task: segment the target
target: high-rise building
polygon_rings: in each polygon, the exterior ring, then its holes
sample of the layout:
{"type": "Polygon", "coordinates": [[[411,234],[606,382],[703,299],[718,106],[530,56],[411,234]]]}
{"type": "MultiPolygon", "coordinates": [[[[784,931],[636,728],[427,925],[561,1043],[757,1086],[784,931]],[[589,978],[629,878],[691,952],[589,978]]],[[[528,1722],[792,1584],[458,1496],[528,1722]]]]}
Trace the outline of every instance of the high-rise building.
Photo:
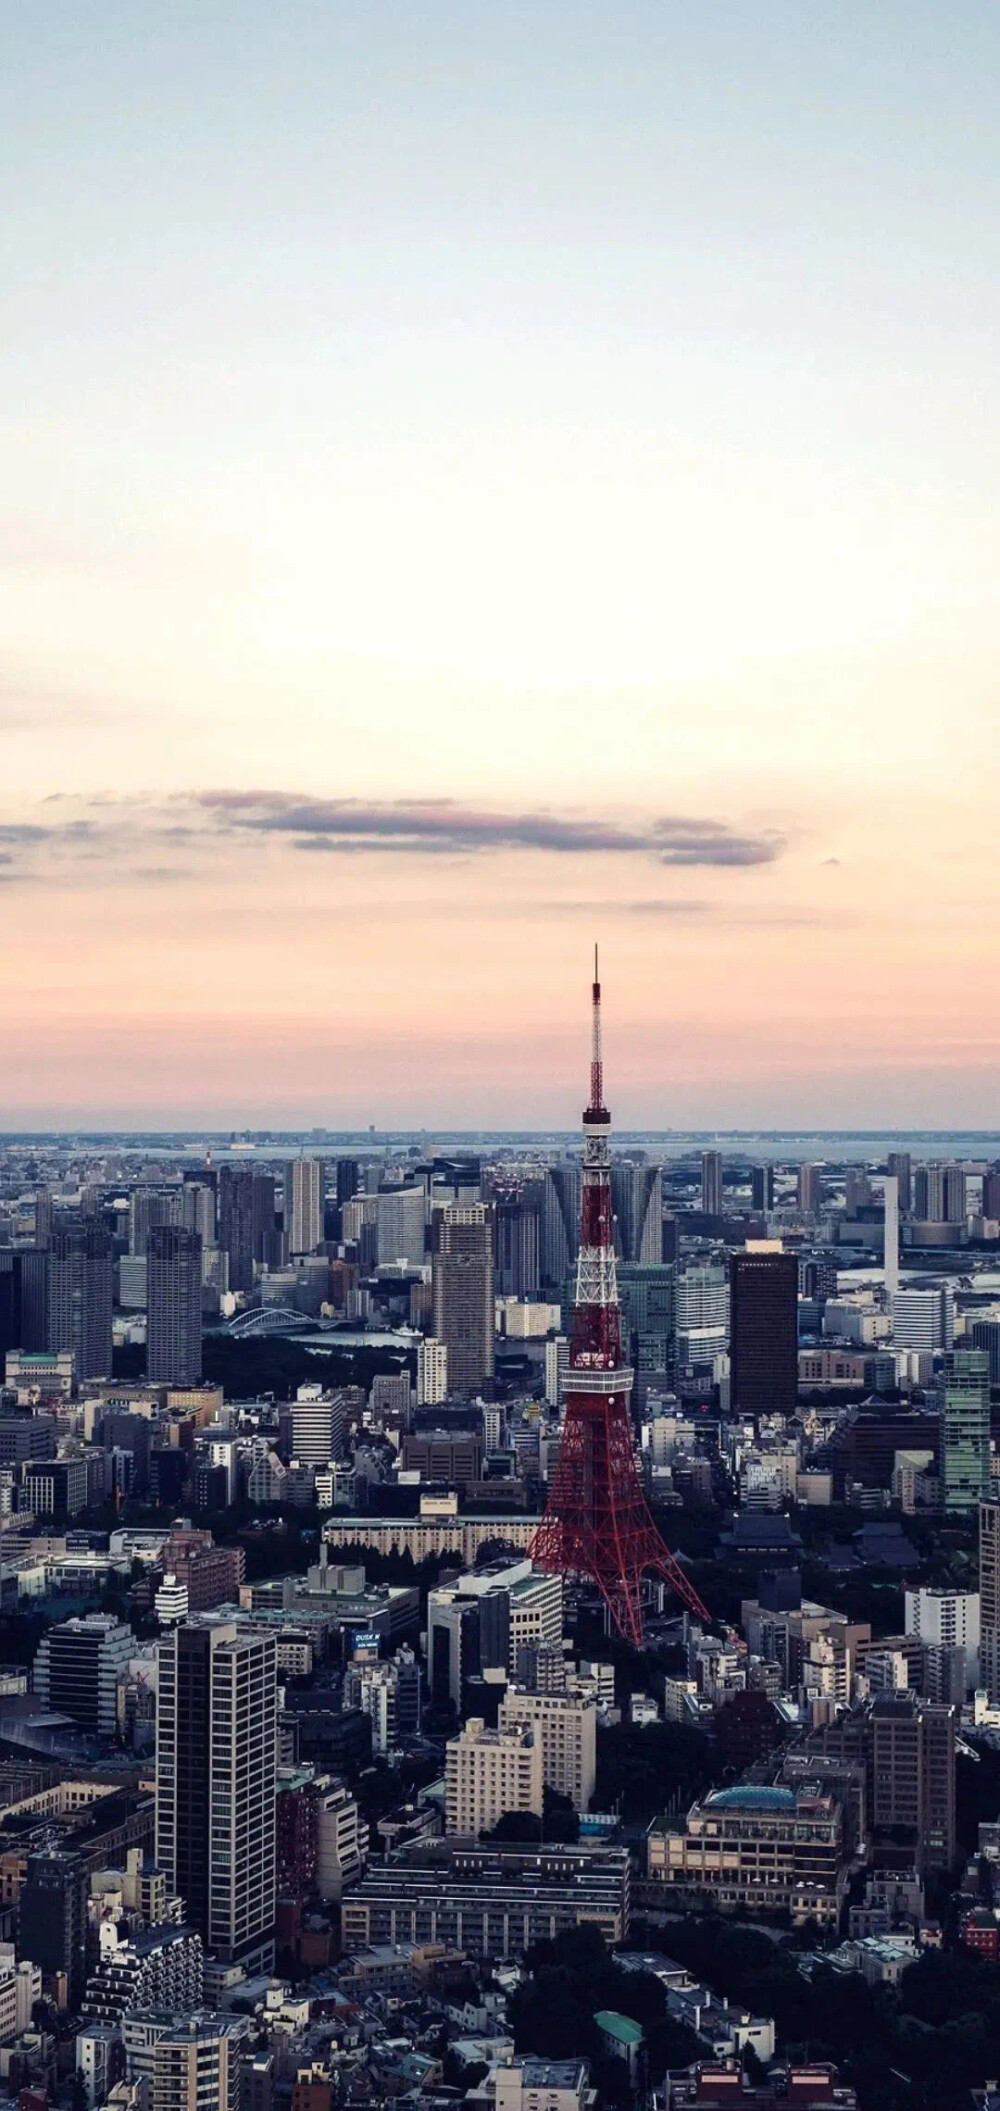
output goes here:
{"type": "Polygon", "coordinates": [[[981,1213],[983,1218],[995,1221],[1000,1218],[1000,1165],[995,1164],[983,1175],[981,1213]]]}
{"type": "Polygon", "coordinates": [[[730,1321],[731,1399],[733,1411],[757,1421],[765,1414],[793,1415],[797,1405],[798,1369],[798,1264],[795,1256],[768,1242],[751,1243],[732,1256],[730,1266],[731,1304],[730,1321]]]}
{"type": "Polygon", "coordinates": [[[288,1255],[312,1254],[322,1243],[324,1235],[324,1166],[321,1160],[314,1158],[299,1158],[286,1162],[284,1169],[284,1228],[288,1255]]]}
{"type": "Polygon", "coordinates": [[[146,1255],[149,1232],[155,1226],[181,1223],[185,1195],[181,1187],[157,1188],[146,1185],[140,1185],[133,1189],[129,1201],[129,1254],[135,1258],[146,1255]]]}
{"type": "Polygon", "coordinates": [[[541,1818],[543,1806],[542,1748],[532,1728],[519,1726],[506,1731],[488,1729],[481,1718],[470,1718],[460,1733],[446,1744],[445,1811],[446,1833],[472,1837],[492,1832],[502,1816],[512,1812],[531,1812],[541,1818]]]}
{"type": "Polygon", "coordinates": [[[342,1207],[344,1203],[352,1199],[361,1185],[359,1162],[355,1159],[341,1158],[336,1161],[336,1198],[338,1206],[342,1207]]]}
{"type": "Polygon", "coordinates": [[[532,1298],[537,1297],[540,1281],[540,1213],[520,1196],[498,1199],[495,1212],[496,1262],[495,1289],[499,1297],[532,1298]]]}
{"type": "Polygon", "coordinates": [[[716,1218],[723,1215],[723,1170],[722,1155],[720,1151],[712,1149],[703,1151],[701,1155],[701,1205],[703,1214],[716,1218]]]}
{"type": "Polygon", "coordinates": [[[950,1285],[932,1289],[908,1289],[899,1291],[892,1297],[893,1339],[896,1348],[933,1352],[952,1349],[954,1338],[954,1292],[950,1285]]]}
{"type": "Polygon", "coordinates": [[[32,1674],[34,1690],[46,1707],[68,1716],[93,1737],[112,1738],[117,1728],[118,1685],[124,1678],[135,1646],[131,1628],[110,1615],[90,1614],[47,1628],[38,1647],[32,1674]]]}
{"type": "Polygon", "coordinates": [[[965,1171],[961,1166],[936,1163],[917,1167],[913,1175],[913,1215],[918,1222],[963,1224],[967,1214],[967,1184],[965,1171]]]}
{"type": "Polygon", "coordinates": [[[145,2009],[122,2019],[129,2081],[146,2081],[150,2111],[240,2111],[242,2096],[242,2059],[249,2021],[243,2016],[199,2010],[186,2014],[170,2009],[145,2009]]]}
{"type": "Polygon", "coordinates": [[[903,1216],[909,1215],[912,1204],[912,1171],[911,1154],[907,1151],[898,1151],[887,1154],[887,1174],[898,1181],[899,1210],[903,1216]]]}
{"type": "Polygon", "coordinates": [[[486,1204],[452,1205],[440,1212],[437,1228],[437,1245],[432,1264],[433,1310],[433,1334],[447,1347],[449,1387],[453,1391],[477,1391],[492,1379],[494,1368],[494,1276],[491,1213],[486,1204]]]}
{"type": "Polygon", "coordinates": [[[633,1266],[660,1265],[662,1250],[662,1174],[660,1168],[641,1164],[628,1160],[614,1160],[611,1167],[612,1206],[614,1211],[616,1252],[622,1263],[633,1266]]]}
{"type": "Polygon", "coordinates": [[[531,1728],[541,1748],[544,1785],[569,1798],[578,1812],[587,1812],[596,1786],[596,1702],[593,1697],[569,1691],[541,1692],[509,1687],[500,1708],[499,1729],[508,1732],[520,1725],[531,1728]]]}
{"type": "Polygon", "coordinates": [[[986,1353],[989,1364],[989,1376],[991,1386],[1000,1386],[1000,1319],[974,1321],[971,1330],[971,1344],[974,1349],[986,1353]]]}
{"type": "Polygon", "coordinates": [[[245,1295],[252,1290],[254,1278],[255,1224],[255,1174],[251,1167],[225,1164],[220,1168],[218,1190],[218,1244],[228,1257],[229,1289],[245,1295]]]}
{"type": "Polygon", "coordinates": [[[773,1210],[775,1203],[775,1176],[773,1163],[751,1166],[751,1195],[752,1207],[755,1212],[767,1214],[773,1210]]]}
{"type": "Polygon", "coordinates": [[[325,1391],[317,1383],[299,1388],[299,1395],[291,1406],[292,1452],[294,1457],[309,1465],[325,1465],[343,1455],[347,1412],[345,1396],[343,1390],[325,1391]]]}
{"type": "Polygon", "coordinates": [[[799,1209],[805,1215],[816,1215],[822,1207],[822,1169],[818,1164],[804,1163],[798,1167],[797,1186],[797,1196],[799,1209]]]}
{"type": "Polygon", "coordinates": [[[417,1344],[417,1406],[441,1405],[448,1396],[448,1353],[446,1344],[433,1337],[424,1337],[417,1344]]]}
{"type": "Polygon", "coordinates": [[[29,1854],[19,1894],[17,1941],[18,1954],[40,1967],[46,1982],[65,1982],[61,2005],[77,2010],[84,1991],[86,1964],[88,1865],[83,1854],[53,1850],[29,1854]]]}
{"type": "Polygon", "coordinates": [[[991,1499],[980,1502],[979,1510],[980,1675],[992,1703],[1000,1702],[1000,1502],[991,1499]]]}
{"type": "Polygon", "coordinates": [[[542,1201],[540,1267],[543,1286],[561,1288],[570,1268],[576,1262],[579,1240],[581,1170],[578,1164],[567,1161],[547,1169],[542,1201]]]}
{"type": "MultiPolygon", "coordinates": [[[[919,1639],[925,1646],[925,1653],[959,1654],[963,1660],[957,1682],[959,1701],[978,1684],[980,1639],[980,1596],[978,1592],[957,1591],[948,1587],[926,1586],[905,1591],[904,1633],[919,1639]]],[[[923,1690],[930,1691],[926,1682],[923,1690]]]]}
{"type": "Polygon", "coordinates": [[[48,1255],[47,1346],[52,1351],[71,1350],[75,1355],[78,1380],[107,1377],[112,1373],[114,1268],[112,1239],[102,1224],[96,1220],[54,1231],[48,1255]]]}
{"type": "Polygon", "coordinates": [[[893,1175],[886,1175],[884,1182],[884,1278],[886,1297],[892,1299],[899,1291],[900,1284],[899,1269],[899,1197],[898,1178],[893,1175]]]}
{"type": "Polygon", "coordinates": [[[675,1289],[675,1325],[678,1333],[687,1333],[694,1329],[717,1329],[726,1337],[730,1323],[730,1282],[726,1267],[721,1262],[685,1267],[677,1274],[675,1289]]]}
{"type": "Polygon", "coordinates": [[[275,1637],[234,1619],[205,1614],[186,1621],[160,1639],[157,1721],[156,1853],[173,1891],[185,1898],[188,1922],[198,1930],[209,1953],[226,1963],[242,1963],[249,1972],[269,1968],[273,1960],[275,1888],[275,1774],[277,1707],[276,1648],[275,1637]]]}
{"type": "Polygon", "coordinates": [[[377,1212],[377,1248],[379,1265],[388,1265],[402,1260],[413,1267],[420,1267],[424,1257],[425,1227],[427,1201],[424,1186],[399,1185],[380,1189],[376,1198],[377,1212]]]}
{"type": "Polygon", "coordinates": [[[870,1778],[872,1789],[872,1820],[876,1831],[907,1842],[920,1871],[932,1868],[951,1870],[956,1850],[955,1750],[956,1712],[952,1706],[934,1703],[907,1692],[894,1696],[881,1696],[870,1702],[870,1778]]]}
{"type": "Polygon", "coordinates": [[[944,1360],[940,1406],[941,1449],[940,1467],[942,1504],[945,1511],[971,1510],[989,1493],[991,1453],[989,1360],[986,1353],[973,1349],[949,1351],[944,1360]]]}
{"type": "Polygon", "coordinates": [[[274,1175],[262,1170],[254,1170],[252,1175],[251,1206],[253,1259],[271,1268],[284,1262],[288,1251],[283,1235],[276,1231],[276,1185],[274,1175]]]}
{"type": "Polygon", "coordinates": [[[173,1225],[159,1225],[149,1230],[147,1245],[147,1378],[150,1383],[185,1387],[199,1385],[202,1372],[202,1238],[200,1232],[173,1225]]]}

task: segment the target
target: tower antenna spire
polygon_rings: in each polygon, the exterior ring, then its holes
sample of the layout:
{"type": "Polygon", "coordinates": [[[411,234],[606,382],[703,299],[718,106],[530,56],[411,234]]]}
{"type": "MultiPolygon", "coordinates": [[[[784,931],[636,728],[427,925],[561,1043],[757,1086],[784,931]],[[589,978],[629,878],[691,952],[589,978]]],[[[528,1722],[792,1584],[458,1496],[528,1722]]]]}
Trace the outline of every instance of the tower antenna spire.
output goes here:
{"type": "Polygon", "coordinates": [[[710,1618],[698,1595],[661,1538],[647,1504],[636,1465],[629,1399],[634,1375],[624,1356],[616,1270],[609,1113],[604,1105],[598,948],[595,944],[590,1105],[584,1112],[580,1237],[569,1364],[565,1382],[565,1420],[545,1513],[531,1543],[531,1557],[538,1567],[596,1583],[616,1630],[636,1649],[643,1643],[643,1575],[659,1576],[700,1620],[710,1618]]]}

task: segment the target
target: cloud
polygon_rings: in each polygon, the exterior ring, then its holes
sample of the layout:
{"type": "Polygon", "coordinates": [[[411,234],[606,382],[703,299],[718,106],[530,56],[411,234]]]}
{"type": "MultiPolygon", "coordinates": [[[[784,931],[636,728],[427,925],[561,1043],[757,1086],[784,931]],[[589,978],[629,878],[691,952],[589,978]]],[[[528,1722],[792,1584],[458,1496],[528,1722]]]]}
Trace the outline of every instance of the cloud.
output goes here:
{"type": "Polygon", "coordinates": [[[716,819],[666,815],[636,826],[548,811],[503,812],[447,799],[376,801],[303,797],[275,791],[206,791],[196,802],[229,828],[290,839],[297,851],[390,851],[412,855],[522,850],[566,855],[641,854],[669,867],[747,867],[773,863],[785,848],[784,838],[775,832],[743,833],[716,819]]]}

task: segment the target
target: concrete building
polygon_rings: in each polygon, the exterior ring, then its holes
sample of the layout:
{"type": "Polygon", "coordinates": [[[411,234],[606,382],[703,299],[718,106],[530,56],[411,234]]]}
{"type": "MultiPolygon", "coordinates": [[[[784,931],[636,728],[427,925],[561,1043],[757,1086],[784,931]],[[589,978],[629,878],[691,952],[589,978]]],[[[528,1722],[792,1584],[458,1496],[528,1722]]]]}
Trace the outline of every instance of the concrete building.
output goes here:
{"type": "Polygon", "coordinates": [[[376,1198],[377,1210],[377,1258],[380,1266],[402,1261],[417,1269],[423,1264],[427,1207],[426,1191],[422,1185],[410,1186],[400,1185],[380,1189],[376,1198]]]}
{"type": "Polygon", "coordinates": [[[325,1391],[319,1383],[300,1386],[291,1410],[293,1456],[304,1463],[314,1466],[324,1466],[343,1455],[346,1429],[347,1403],[343,1390],[325,1391]]]}
{"type": "Polygon", "coordinates": [[[418,1344],[417,1353],[417,1406],[440,1405],[446,1400],[448,1391],[448,1352],[446,1343],[432,1336],[423,1338],[418,1344]]]}
{"type": "Polygon", "coordinates": [[[160,1645],[157,1720],[156,1852],[173,1889],[185,1899],[188,1917],[211,1955],[251,1970],[268,1969],[273,1961],[275,1878],[275,1776],[277,1713],[276,1647],[274,1637],[231,1618],[202,1614],[164,1635],[160,1645]]]}
{"type": "Polygon", "coordinates": [[[322,1243],[324,1234],[324,1168],[321,1160],[314,1158],[299,1158],[286,1162],[284,1169],[284,1224],[286,1251],[291,1256],[313,1254],[322,1243]]]}
{"type": "Polygon", "coordinates": [[[494,1282],[492,1225],[490,1208],[485,1204],[451,1205],[438,1214],[437,1245],[432,1264],[433,1335],[447,1347],[449,1384],[453,1391],[478,1391],[492,1379],[494,1367],[494,1282]]]}
{"type": "Polygon", "coordinates": [[[836,1928],[848,1874],[843,1805],[815,1782],[798,1788],[744,1784],[716,1791],[691,1807],[681,1829],[672,1821],[654,1821],[647,1838],[647,1867],[650,1883],[662,1883],[680,1897],[687,1893],[707,1895],[722,1912],[788,1911],[794,1921],[816,1918],[823,1927],[836,1928]]]}
{"type": "Polygon", "coordinates": [[[45,1706],[68,1716],[92,1737],[113,1738],[117,1728],[117,1700],[119,1683],[125,1679],[135,1645],[131,1628],[110,1615],[91,1614],[48,1628],[40,1641],[33,1669],[33,1688],[45,1706]]]}
{"type": "Polygon", "coordinates": [[[989,1492],[991,1469],[990,1388],[988,1355],[973,1349],[956,1349],[945,1355],[940,1396],[940,1468],[942,1507],[947,1512],[972,1510],[989,1492]]]}
{"type": "Polygon", "coordinates": [[[991,1499],[980,1503],[979,1510],[980,1677],[992,1703],[1000,1703],[1000,1503],[991,1499]]]}
{"type": "Polygon", "coordinates": [[[531,1812],[541,1818],[543,1803],[542,1745],[531,1728],[519,1726],[508,1729],[489,1730],[481,1718],[470,1718],[458,1736],[448,1741],[446,1748],[445,1789],[445,1821],[447,1834],[473,1837],[492,1832],[501,1817],[510,1812],[531,1812]]]}
{"type": "Polygon", "coordinates": [[[455,1839],[405,1848],[384,1865],[372,1866],[342,1905],[342,1940],[347,1951],[377,1943],[443,1943],[474,1958],[518,1959],[537,1941],[551,1939],[568,1927],[597,1924],[610,1944],[621,1943],[628,1936],[631,1890],[629,1849],[580,1843],[577,1847],[529,1846],[455,1839]]]}
{"type": "Polygon", "coordinates": [[[702,1151],[701,1158],[701,1207],[703,1214],[715,1218],[721,1217],[723,1213],[723,1168],[721,1151],[713,1149],[702,1151]]]}
{"type": "Polygon", "coordinates": [[[507,1732],[520,1725],[530,1727],[541,1748],[544,1785],[570,1798],[577,1812],[587,1812],[596,1786],[596,1704],[595,1699],[571,1692],[530,1692],[517,1687],[509,1689],[499,1711],[499,1728],[507,1732]]]}
{"type": "Polygon", "coordinates": [[[50,1351],[72,1350],[78,1381],[112,1376],[114,1268],[113,1241],[103,1225],[93,1220],[53,1231],[48,1253],[47,1292],[47,1345],[50,1351]]]}
{"type": "Polygon", "coordinates": [[[201,2010],[191,2012],[145,2009],[125,2017],[122,2028],[129,2080],[147,2079],[150,2111],[241,2111],[241,2053],[250,2025],[250,2018],[201,2010]]]}
{"type": "Polygon", "coordinates": [[[147,1246],[147,1375],[149,1383],[196,1387],[201,1381],[202,1273],[202,1240],[196,1231],[173,1225],[160,1225],[150,1229],[147,1246]]]}
{"type": "Polygon", "coordinates": [[[892,1298],[893,1337],[896,1348],[935,1352],[951,1350],[954,1340],[954,1293],[949,1285],[940,1288],[899,1290],[892,1298]]]}
{"type": "Polygon", "coordinates": [[[919,1639],[930,1652],[954,1653],[962,1659],[959,1681],[961,1700],[979,1684],[980,1638],[980,1597],[978,1592],[963,1592],[944,1587],[922,1587],[905,1591],[905,1633],[919,1639]]]}

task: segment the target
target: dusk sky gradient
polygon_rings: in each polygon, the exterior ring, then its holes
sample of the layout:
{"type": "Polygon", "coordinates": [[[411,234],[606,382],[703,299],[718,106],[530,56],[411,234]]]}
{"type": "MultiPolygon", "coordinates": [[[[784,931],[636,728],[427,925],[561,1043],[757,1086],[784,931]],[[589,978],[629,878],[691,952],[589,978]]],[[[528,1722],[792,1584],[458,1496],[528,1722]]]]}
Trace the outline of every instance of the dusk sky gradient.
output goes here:
{"type": "Polygon", "coordinates": [[[0,336],[0,966],[4,990],[0,1125],[574,1125],[581,1104],[591,943],[603,946],[611,1106],[628,1126],[999,1126],[998,793],[1000,195],[996,127],[1000,22],[992,4],[550,4],[321,4],[51,3],[6,11],[0,94],[2,329],[0,336]]]}

